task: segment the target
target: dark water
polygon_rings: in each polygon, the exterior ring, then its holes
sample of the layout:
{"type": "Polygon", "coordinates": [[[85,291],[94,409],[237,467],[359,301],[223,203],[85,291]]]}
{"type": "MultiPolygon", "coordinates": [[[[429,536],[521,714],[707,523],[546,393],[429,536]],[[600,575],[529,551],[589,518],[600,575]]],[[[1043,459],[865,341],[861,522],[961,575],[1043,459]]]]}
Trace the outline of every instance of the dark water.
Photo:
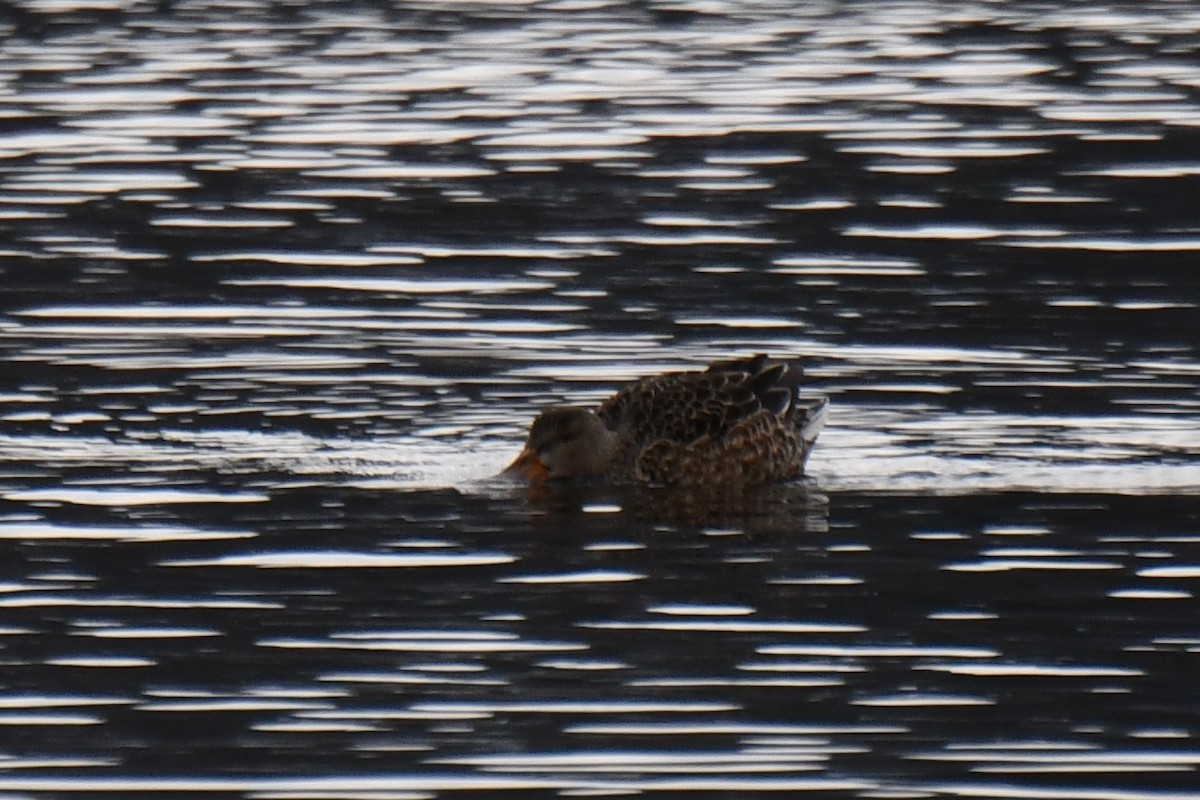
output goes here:
{"type": "Polygon", "coordinates": [[[762,796],[1159,800],[1200,797],[1200,622],[1195,597],[1200,576],[1200,306],[1199,11],[1187,3],[610,3],[569,2],[341,4],[25,2],[0,11],[0,787],[8,797],[203,795],[255,798],[762,796]],[[522,492],[486,480],[515,452],[533,411],[559,399],[590,403],[631,377],[756,351],[805,355],[813,387],[835,401],[805,483],[722,495],[615,486],[522,492]]]}

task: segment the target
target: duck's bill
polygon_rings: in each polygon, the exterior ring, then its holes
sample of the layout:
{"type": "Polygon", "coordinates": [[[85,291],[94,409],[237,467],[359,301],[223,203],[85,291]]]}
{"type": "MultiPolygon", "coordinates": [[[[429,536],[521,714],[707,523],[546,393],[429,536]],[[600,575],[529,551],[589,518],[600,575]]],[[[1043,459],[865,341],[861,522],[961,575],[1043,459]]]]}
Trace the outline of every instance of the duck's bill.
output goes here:
{"type": "Polygon", "coordinates": [[[542,463],[535,451],[525,449],[518,456],[500,475],[531,483],[547,481],[549,474],[548,470],[542,463]]]}

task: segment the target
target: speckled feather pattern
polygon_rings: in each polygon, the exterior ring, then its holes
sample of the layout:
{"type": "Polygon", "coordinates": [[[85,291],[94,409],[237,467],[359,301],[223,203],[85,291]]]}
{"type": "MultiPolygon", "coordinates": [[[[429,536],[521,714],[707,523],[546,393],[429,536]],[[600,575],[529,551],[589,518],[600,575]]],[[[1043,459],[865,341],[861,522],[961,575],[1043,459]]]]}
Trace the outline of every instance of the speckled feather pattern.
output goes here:
{"type": "Polygon", "coordinates": [[[801,436],[806,411],[796,406],[801,371],[797,365],[758,357],[713,363],[706,371],[677,373],[645,378],[624,388],[602,405],[596,413],[608,428],[617,433],[618,448],[612,459],[610,473],[612,479],[698,485],[728,482],[757,485],[800,477],[808,448],[801,436]]]}

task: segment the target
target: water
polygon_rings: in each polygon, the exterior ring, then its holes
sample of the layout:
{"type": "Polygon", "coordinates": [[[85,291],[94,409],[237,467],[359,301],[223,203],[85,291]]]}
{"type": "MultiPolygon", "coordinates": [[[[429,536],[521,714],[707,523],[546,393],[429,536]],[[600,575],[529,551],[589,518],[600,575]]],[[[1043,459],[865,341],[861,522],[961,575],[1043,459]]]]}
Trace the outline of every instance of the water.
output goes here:
{"type": "Polygon", "coordinates": [[[1199,11],[1177,3],[647,3],[169,4],[30,2],[0,15],[0,564],[0,792],[22,797],[191,795],[248,798],[361,798],[819,795],[852,798],[998,797],[1146,800],[1197,798],[1196,602],[1200,563],[1200,418],[1195,215],[1199,11]],[[715,494],[627,486],[516,490],[488,479],[516,453],[531,415],[552,401],[595,402],[628,378],[758,351],[804,355],[811,384],[835,402],[802,484],[715,494]]]}

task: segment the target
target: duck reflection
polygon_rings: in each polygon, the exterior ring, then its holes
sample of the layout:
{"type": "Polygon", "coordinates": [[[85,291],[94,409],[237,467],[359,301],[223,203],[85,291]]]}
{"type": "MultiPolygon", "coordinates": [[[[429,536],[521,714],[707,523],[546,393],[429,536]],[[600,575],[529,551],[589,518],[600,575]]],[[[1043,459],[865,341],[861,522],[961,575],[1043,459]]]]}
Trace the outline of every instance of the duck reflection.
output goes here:
{"type": "Polygon", "coordinates": [[[550,482],[532,484],[521,489],[532,523],[541,529],[565,531],[606,526],[602,520],[616,517],[651,529],[662,527],[708,529],[726,529],[752,534],[789,534],[822,533],[828,531],[829,499],[813,478],[798,481],[760,486],[731,485],[714,487],[596,484],[592,483],[550,482]]]}

